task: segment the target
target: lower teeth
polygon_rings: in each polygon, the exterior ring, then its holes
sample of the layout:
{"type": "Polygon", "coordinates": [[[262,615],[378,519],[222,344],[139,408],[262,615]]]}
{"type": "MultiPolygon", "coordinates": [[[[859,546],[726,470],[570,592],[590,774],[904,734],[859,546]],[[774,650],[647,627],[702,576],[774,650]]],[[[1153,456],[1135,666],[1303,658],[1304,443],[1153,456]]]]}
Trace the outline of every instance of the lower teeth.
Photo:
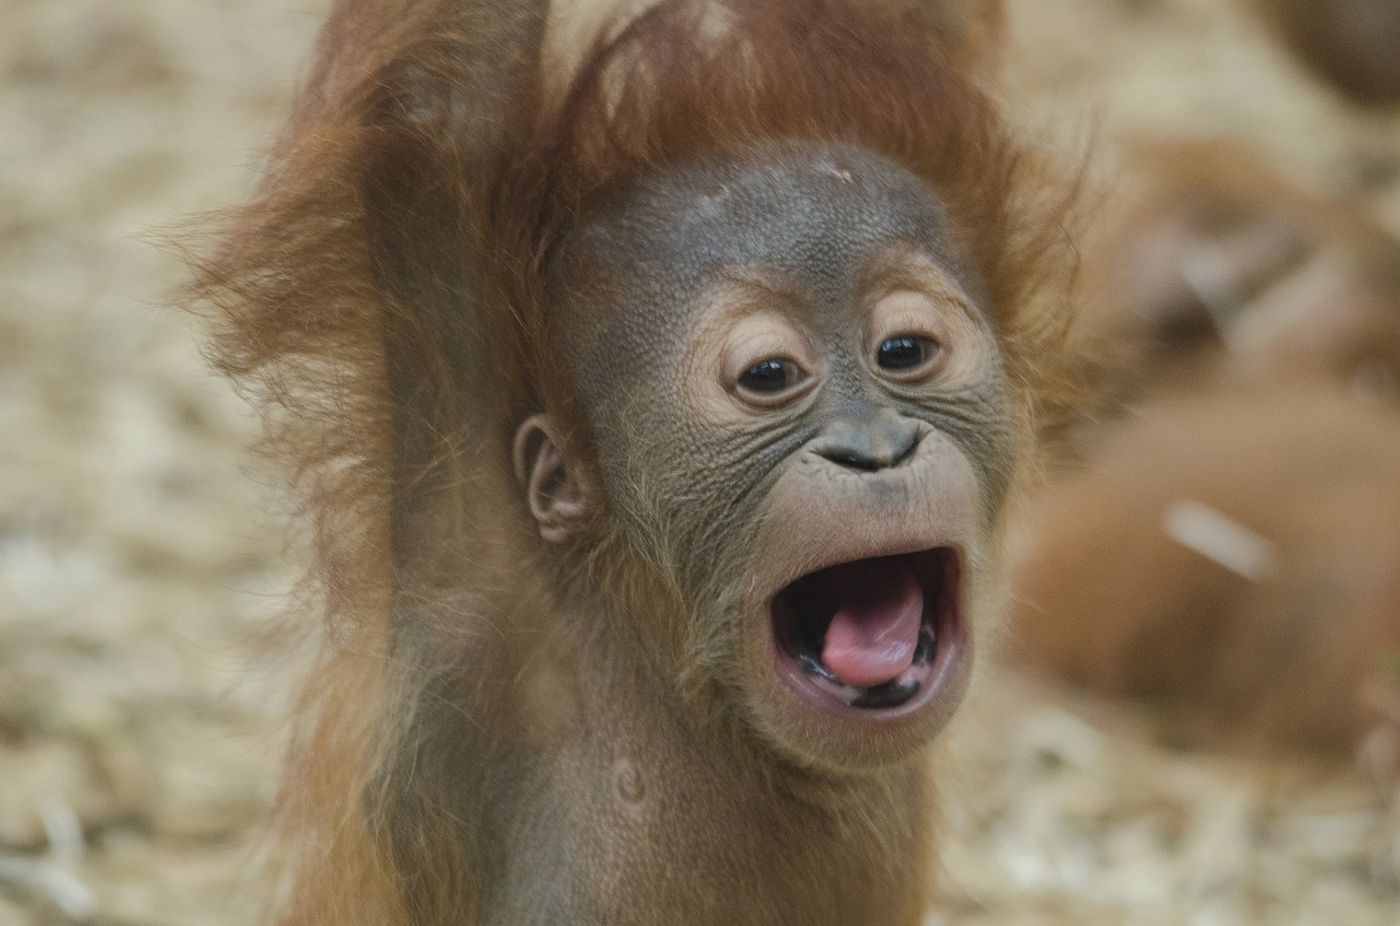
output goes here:
{"type": "Polygon", "coordinates": [[[798,657],[804,669],[809,674],[818,676],[838,686],[846,687],[835,674],[830,671],[818,658],[810,654],[804,653],[798,657]]]}
{"type": "Polygon", "coordinates": [[[858,697],[848,702],[853,707],[861,709],[876,709],[894,707],[904,703],[917,694],[921,684],[915,680],[901,685],[897,680],[876,687],[862,690],[858,697]]]}
{"type": "MultiPolygon", "coordinates": [[[[800,653],[797,658],[806,673],[820,678],[839,689],[842,697],[849,706],[860,709],[877,709],[898,706],[916,695],[921,687],[920,682],[913,680],[901,683],[899,679],[868,688],[856,688],[845,684],[817,657],[809,653],[800,653]]],[[[913,665],[926,666],[932,661],[936,642],[931,631],[924,629],[920,634],[913,659],[913,665]]]]}
{"type": "Polygon", "coordinates": [[[922,666],[931,662],[934,653],[935,641],[932,631],[924,628],[920,633],[913,660],[914,664],[922,666]]]}

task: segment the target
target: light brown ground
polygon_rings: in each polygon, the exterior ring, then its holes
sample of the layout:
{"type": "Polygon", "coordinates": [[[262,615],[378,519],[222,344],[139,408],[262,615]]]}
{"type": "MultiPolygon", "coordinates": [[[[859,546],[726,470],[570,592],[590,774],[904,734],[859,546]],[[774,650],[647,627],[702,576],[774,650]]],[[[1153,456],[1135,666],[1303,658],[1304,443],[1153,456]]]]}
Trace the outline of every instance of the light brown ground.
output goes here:
{"type": "MultiPolygon", "coordinates": [[[[232,926],[253,922],[245,837],[269,797],[277,750],[275,649],[259,641],[290,578],[270,477],[242,452],[257,423],[199,363],[191,324],[163,307],[181,278],[180,262],[149,242],[163,227],[246,194],[252,158],[277,124],[325,0],[0,0],[0,865],[0,923],[66,923],[54,899],[107,924],[232,926]]],[[[960,771],[974,786],[952,816],[951,910],[936,923],[1400,924],[1400,825],[1362,778],[1172,752],[1148,744],[1125,713],[1090,704],[1084,721],[1058,696],[1009,680],[989,687],[974,751],[960,771]]],[[[1400,229],[1400,119],[1355,114],[1312,83],[1224,0],[1014,0],[1017,44],[1008,85],[1025,119],[1073,151],[1097,136],[1103,174],[1112,177],[1115,145],[1126,133],[1220,134],[1244,138],[1304,185],[1372,207],[1400,229]]]]}

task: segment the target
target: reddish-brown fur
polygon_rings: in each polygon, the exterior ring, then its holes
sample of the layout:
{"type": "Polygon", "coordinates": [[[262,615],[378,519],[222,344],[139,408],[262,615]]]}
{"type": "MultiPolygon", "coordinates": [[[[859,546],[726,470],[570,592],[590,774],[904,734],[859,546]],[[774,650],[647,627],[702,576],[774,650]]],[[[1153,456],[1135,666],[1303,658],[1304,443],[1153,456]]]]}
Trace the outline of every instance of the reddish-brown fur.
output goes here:
{"type": "Polygon", "coordinates": [[[1400,568],[1400,416],[1368,405],[1338,387],[1274,382],[1241,386],[1204,386],[1146,402],[1092,454],[1084,469],[1047,486],[1030,508],[1027,560],[1017,570],[1014,611],[1015,651],[1052,673],[1106,694],[1132,696],[1165,706],[1176,735],[1227,734],[1235,744],[1307,746],[1333,749],[1354,747],[1377,722],[1375,692],[1400,683],[1400,568]],[[1183,545],[1167,531],[1168,512],[1181,502],[1204,504],[1265,539],[1273,548],[1272,569],[1250,579],[1183,545]]]}
{"type": "MultiPolygon", "coordinates": [[[[769,139],[850,140],[894,159],[935,185],[969,239],[961,243],[985,277],[1026,433],[1068,402],[1063,305],[1031,298],[1040,289],[1062,290],[1062,194],[1046,191],[999,123],[991,102],[927,38],[928,4],[774,0],[728,3],[725,32],[683,0],[661,4],[586,53],[579,74],[557,100],[535,64],[545,25],[528,4],[411,0],[337,3],[312,75],[255,202],[233,216],[221,248],[203,268],[201,294],[218,309],[217,364],[256,395],[270,420],[272,448],[289,460],[305,503],[316,566],[311,587],[326,617],[303,695],[278,812],[281,838],[273,849],[277,923],[473,923],[482,841],[533,832],[546,845],[552,824],[541,805],[483,806],[484,781],[511,773],[507,758],[550,751],[578,676],[562,641],[559,569],[595,569],[624,594],[649,594],[621,561],[558,564],[539,549],[510,476],[508,437],[520,418],[543,407],[567,416],[574,398],[559,377],[541,279],[553,247],[589,211],[628,179],[704,153],[742,153],[769,139]],[[514,50],[506,61],[483,65],[500,47],[514,50]]],[[[908,888],[883,900],[890,922],[916,922],[924,903],[929,788],[910,769],[874,776],[852,788],[819,786],[759,765],[734,770],[735,780],[785,796],[760,814],[715,815],[719,830],[657,834],[651,851],[684,871],[686,841],[735,852],[737,902],[750,897],[756,921],[804,922],[877,877],[908,888]],[[852,834],[840,845],[842,878],[822,877],[792,833],[827,839],[817,821],[852,834]],[[821,885],[807,897],[787,891],[787,882],[821,885]]],[[[640,917],[676,915],[660,882],[632,899],[640,917]]],[[[684,777],[687,744],[650,744],[656,764],[684,777]]],[[[981,4],[979,18],[944,22],[995,24],[1000,5],[981,4]]],[[[590,666],[599,676],[626,679],[638,666],[590,666]]],[[[649,730],[641,716],[619,736],[649,730]]],[[[589,435],[573,430],[585,458],[589,435]]]]}
{"type": "Polygon", "coordinates": [[[1151,698],[1168,704],[1183,731],[1203,722],[1232,736],[1334,747],[1353,744],[1374,715],[1360,696],[1378,670],[1382,645],[1397,645],[1400,589],[1391,581],[1400,535],[1395,513],[1400,422],[1389,408],[1400,396],[1400,242],[1358,210],[1310,196],[1270,172],[1258,158],[1233,145],[1192,143],[1150,146],[1136,151],[1124,169],[1127,191],[1086,250],[1085,284],[1099,329],[1110,332],[1121,357],[1108,371],[1106,410],[1078,434],[1074,453],[1084,465],[1053,480],[1029,508],[1029,558],[1021,570],[1015,619],[1024,655],[1052,671],[1105,693],[1151,698]],[[1281,569],[1262,583],[1245,579],[1168,538],[1163,522],[1168,506],[1181,501],[1203,501],[1278,545],[1281,569]]]}
{"type": "Polygon", "coordinates": [[[999,62],[1007,29],[1006,13],[1003,0],[957,0],[959,1],[924,5],[929,20],[928,27],[939,46],[950,50],[951,57],[960,68],[985,72],[994,72],[999,62]]]}

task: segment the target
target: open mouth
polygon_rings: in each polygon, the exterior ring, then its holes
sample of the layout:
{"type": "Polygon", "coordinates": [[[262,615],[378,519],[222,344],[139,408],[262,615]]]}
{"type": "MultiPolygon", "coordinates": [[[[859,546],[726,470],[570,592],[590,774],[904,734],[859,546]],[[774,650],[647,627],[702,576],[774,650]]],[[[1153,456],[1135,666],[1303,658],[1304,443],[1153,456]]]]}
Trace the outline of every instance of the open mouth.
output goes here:
{"type": "Polygon", "coordinates": [[[958,554],[945,547],[917,553],[858,560],[829,567],[800,578],[774,596],[771,611],[778,656],[786,677],[805,696],[831,707],[874,713],[899,709],[929,700],[960,649],[959,600],[960,570],[958,554]]]}

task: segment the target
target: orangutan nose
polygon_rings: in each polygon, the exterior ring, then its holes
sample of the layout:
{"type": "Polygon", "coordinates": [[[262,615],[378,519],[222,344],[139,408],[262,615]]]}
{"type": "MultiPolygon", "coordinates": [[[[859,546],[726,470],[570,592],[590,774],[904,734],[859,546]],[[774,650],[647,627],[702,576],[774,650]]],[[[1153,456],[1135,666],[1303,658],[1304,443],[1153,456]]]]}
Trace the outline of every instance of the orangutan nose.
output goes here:
{"type": "Polygon", "coordinates": [[[917,423],[890,410],[884,410],[865,420],[844,418],[835,422],[813,441],[810,449],[819,456],[845,469],[863,472],[873,472],[901,465],[914,453],[921,439],[921,431],[917,423]]]}

